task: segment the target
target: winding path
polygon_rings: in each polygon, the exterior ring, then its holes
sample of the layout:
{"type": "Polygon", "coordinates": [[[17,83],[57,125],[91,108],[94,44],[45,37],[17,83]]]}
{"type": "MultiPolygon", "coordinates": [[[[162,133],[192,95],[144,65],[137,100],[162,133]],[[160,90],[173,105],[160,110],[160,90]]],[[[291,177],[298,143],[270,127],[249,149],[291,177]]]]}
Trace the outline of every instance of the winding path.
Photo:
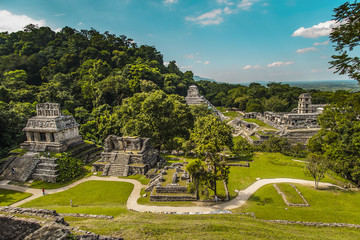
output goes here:
{"type": "MultiPolygon", "coordinates": [[[[140,198],[140,193],[141,189],[146,187],[146,185],[142,185],[139,181],[131,179],[126,179],[115,177],[104,177],[93,176],[86,178],[84,178],[69,185],[58,189],[46,190],[46,194],[51,194],[64,191],[84,182],[93,180],[102,181],[111,181],[132,183],[134,186],[133,190],[130,195],[127,202],[127,209],[142,212],[162,213],[166,212],[179,213],[187,213],[191,214],[198,213],[206,214],[218,211],[222,211],[229,210],[240,207],[248,200],[250,196],[263,186],[275,183],[296,183],[306,185],[314,185],[314,181],[286,178],[262,179],[255,182],[244,190],[239,191],[237,197],[227,202],[221,203],[216,205],[208,206],[179,207],[173,206],[155,206],[141,205],[137,203],[137,199],[140,198]]],[[[30,197],[22,200],[11,205],[11,206],[16,207],[22,204],[42,196],[42,190],[12,185],[8,185],[4,180],[0,184],[0,188],[24,192],[34,194],[30,197]]],[[[328,183],[319,183],[319,186],[335,186],[335,185],[328,183]]]]}

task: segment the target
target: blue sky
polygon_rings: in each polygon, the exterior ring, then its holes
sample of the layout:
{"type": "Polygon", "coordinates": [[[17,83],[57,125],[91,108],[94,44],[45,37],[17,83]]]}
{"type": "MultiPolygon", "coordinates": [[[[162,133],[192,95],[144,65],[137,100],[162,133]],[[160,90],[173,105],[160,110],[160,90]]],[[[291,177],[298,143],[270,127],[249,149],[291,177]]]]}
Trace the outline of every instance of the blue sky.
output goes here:
{"type": "Polygon", "coordinates": [[[335,25],[331,20],[334,8],[343,4],[345,0],[197,0],[41,0],[0,0],[0,31],[17,31],[30,22],[41,26],[46,25],[55,30],[68,25],[79,30],[94,28],[101,32],[108,31],[113,34],[124,35],[135,40],[139,44],[153,45],[163,54],[165,63],[175,59],[182,71],[191,70],[197,75],[223,82],[240,83],[258,81],[299,81],[332,80],[347,79],[347,76],[338,76],[328,69],[331,56],[334,52],[328,37],[331,27],[335,25]]]}

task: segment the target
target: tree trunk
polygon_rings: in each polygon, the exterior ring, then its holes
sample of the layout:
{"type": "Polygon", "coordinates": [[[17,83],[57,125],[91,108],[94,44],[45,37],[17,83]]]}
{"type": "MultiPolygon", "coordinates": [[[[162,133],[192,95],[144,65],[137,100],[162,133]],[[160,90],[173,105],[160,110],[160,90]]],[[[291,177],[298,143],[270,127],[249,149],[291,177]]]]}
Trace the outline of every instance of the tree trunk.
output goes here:
{"type": "Polygon", "coordinates": [[[226,199],[224,200],[228,201],[230,197],[229,196],[229,192],[227,184],[228,183],[224,180],[223,179],[224,189],[225,189],[226,199]]]}

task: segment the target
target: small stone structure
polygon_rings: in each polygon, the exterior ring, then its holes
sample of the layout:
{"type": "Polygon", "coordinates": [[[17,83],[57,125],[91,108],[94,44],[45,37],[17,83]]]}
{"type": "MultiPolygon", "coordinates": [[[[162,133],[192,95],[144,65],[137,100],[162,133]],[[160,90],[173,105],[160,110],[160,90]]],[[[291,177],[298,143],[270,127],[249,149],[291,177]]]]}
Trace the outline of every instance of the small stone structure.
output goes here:
{"type": "Polygon", "coordinates": [[[23,130],[26,132],[27,140],[20,145],[21,148],[39,152],[51,151],[52,152],[63,152],[73,146],[83,143],[83,139],[79,134],[78,129],[79,125],[72,116],[62,114],[60,108],[60,104],[56,103],[42,103],[36,105],[37,116],[33,117],[29,119],[26,126],[23,130]]]}
{"type": "Polygon", "coordinates": [[[187,96],[185,98],[187,104],[190,105],[198,105],[205,104],[209,107],[208,108],[212,110],[216,116],[217,116],[223,121],[227,119],[223,114],[214,106],[203,96],[199,94],[199,91],[196,85],[191,85],[188,90],[187,96]]]}
{"type": "Polygon", "coordinates": [[[154,173],[148,174],[154,177],[150,181],[145,191],[147,192],[151,192],[150,197],[150,201],[162,202],[167,201],[196,201],[197,199],[196,195],[188,193],[187,185],[190,181],[190,177],[188,172],[184,170],[184,163],[174,163],[170,166],[166,166],[161,170],[157,170],[157,175],[154,175],[154,173]],[[164,186],[165,177],[163,176],[168,175],[168,169],[173,169],[175,170],[171,177],[171,183],[169,183],[164,186]],[[186,186],[182,186],[178,183],[181,181],[186,181],[186,186]]]}
{"type": "Polygon", "coordinates": [[[113,135],[109,135],[105,140],[104,152],[101,153],[101,159],[93,164],[93,171],[102,171],[104,176],[128,176],[134,174],[141,174],[145,175],[147,171],[151,168],[156,165],[159,160],[159,152],[155,149],[150,146],[150,138],[130,137],[121,137],[113,135]]]}

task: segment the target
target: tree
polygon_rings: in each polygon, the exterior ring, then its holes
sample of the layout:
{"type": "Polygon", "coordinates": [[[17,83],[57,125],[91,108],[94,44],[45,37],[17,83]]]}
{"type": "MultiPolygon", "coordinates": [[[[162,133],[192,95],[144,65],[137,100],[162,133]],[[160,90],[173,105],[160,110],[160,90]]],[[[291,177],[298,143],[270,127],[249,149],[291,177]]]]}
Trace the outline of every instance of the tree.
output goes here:
{"type": "Polygon", "coordinates": [[[217,117],[213,115],[203,117],[199,117],[195,122],[194,127],[190,137],[195,146],[195,152],[201,156],[207,163],[210,171],[208,175],[208,187],[213,190],[215,195],[217,194],[216,181],[222,179],[224,186],[227,196],[227,200],[229,196],[227,189],[227,181],[229,173],[229,169],[225,166],[225,162],[223,160],[218,154],[221,151],[226,147],[231,149],[233,144],[232,139],[232,132],[230,126],[223,122],[217,117]]]}
{"type": "Polygon", "coordinates": [[[183,97],[176,95],[168,95],[160,90],[147,93],[145,92],[136,94],[132,97],[124,100],[122,106],[116,110],[114,114],[119,118],[120,124],[120,131],[125,135],[139,136],[151,138],[152,145],[160,150],[163,145],[169,147],[169,142],[178,137],[188,139],[189,137],[189,129],[191,129],[193,125],[193,117],[189,108],[186,104],[183,97]]]}
{"type": "Polygon", "coordinates": [[[207,172],[203,163],[201,160],[198,159],[186,165],[186,170],[189,174],[191,177],[192,183],[191,181],[190,191],[195,192],[197,196],[197,199],[199,199],[199,189],[203,186],[206,181],[207,177],[207,172]]]}
{"type": "Polygon", "coordinates": [[[327,172],[329,164],[327,158],[323,156],[315,154],[310,154],[308,158],[308,161],[305,168],[305,173],[311,175],[314,179],[315,184],[315,188],[318,189],[319,182],[325,177],[325,173],[327,172]]]}
{"type": "Polygon", "coordinates": [[[360,166],[360,122],[359,118],[360,112],[360,93],[355,93],[343,102],[341,100],[338,104],[326,107],[323,112],[318,118],[318,123],[321,128],[316,135],[309,139],[307,146],[310,151],[319,155],[322,155],[328,159],[330,163],[330,168],[337,173],[359,185],[360,185],[360,176],[358,171],[360,166]]]}
{"type": "Polygon", "coordinates": [[[336,23],[337,27],[333,29],[332,33],[330,34],[330,38],[335,47],[335,51],[339,54],[331,56],[333,60],[329,62],[331,64],[331,68],[335,68],[335,73],[339,73],[341,75],[347,74],[351,78],[357,80],[360,84],[360,60],[358,56],[352,52],[360,43],[359,31],[360,31],[360,3],[356,2],[352,3],[347,2],[339,7],[334,9],[333,19],[336,23]]]}

